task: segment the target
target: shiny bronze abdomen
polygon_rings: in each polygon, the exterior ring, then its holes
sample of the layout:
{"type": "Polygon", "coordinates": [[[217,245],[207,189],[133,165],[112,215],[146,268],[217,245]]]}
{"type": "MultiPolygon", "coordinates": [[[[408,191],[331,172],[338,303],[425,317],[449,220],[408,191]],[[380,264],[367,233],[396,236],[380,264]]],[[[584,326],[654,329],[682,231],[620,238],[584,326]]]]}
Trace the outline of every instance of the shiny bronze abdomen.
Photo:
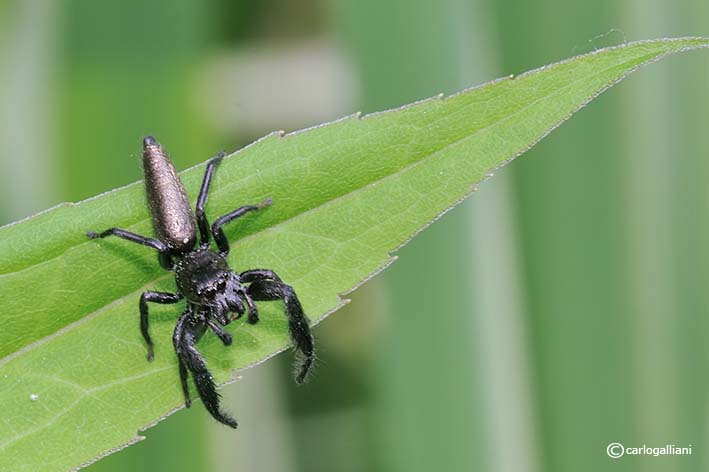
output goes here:
{"type": "Polygon", "coordinates": [[[142,157],[147,198],[153,221],[153,225],[158,239],[167,244],[172,254],[180,254],[192,250],[196,241],[196,222],[187,195],[173,165],[162,146],[152,137],[146,137],[144,141],[143,158],[142,157]]]}

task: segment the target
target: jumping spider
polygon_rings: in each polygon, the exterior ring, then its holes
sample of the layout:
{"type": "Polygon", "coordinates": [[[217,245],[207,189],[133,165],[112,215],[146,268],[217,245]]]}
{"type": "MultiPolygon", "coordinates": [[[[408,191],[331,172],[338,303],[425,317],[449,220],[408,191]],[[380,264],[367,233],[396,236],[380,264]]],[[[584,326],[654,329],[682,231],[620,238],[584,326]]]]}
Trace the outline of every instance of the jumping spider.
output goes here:
{"type": "Polygon", "coordinates": [[[296,361],[295,381],[300,384],[304,382],[314,361],[314,345],[308,320],[293,289],[282,281],[273,271],[265,269],[252,269],[238,274],[231,270],[226,259],[231,247],[221,227],[247,213],[270,205],[270,198],[258,205],[242,206],[217,219],[210,227],[204,209],[214,170],[224,157],[223,152],[208,162],[196,206],[196,216],[192,213],[186,193],[173,165],[162,146],[150,135],[143,139],[143,163],[147,198],[157,239],[146,237],[118,228],[111,228],[100,233],[88,232],[88,238],[102,238],[113,235],[157,250],[159,263],[164,268],[175,272],[177,293],[147,291],[142,294],[139,303],[141,333],[147,345],[149,361],[153,359],[153,343],[148,331],[148,302],[170,305],[186,298],[187,308],[178,320],[173,335],[173,342],[178,360],[181,383],[187,407],[192,406],[187,382],[188,372],[192,374],[197,391],[207,410],[216,420],[233,428],[237,427],[237,421],[221,410],[215,384],[203,358],[195,346],[209,327],[225,345],[232,344],[232,335],[222,328],[248,311],[247,321],[253,325],[259,321],[258,310],[255,301],[280,300],[284,301],[290,334],[296,350],[296,361]],[[210,249],[210,236],[214,237],[218,251],[210,249]],[[199,229],[200,241],[197,246],[196,229],[199,229]]]}

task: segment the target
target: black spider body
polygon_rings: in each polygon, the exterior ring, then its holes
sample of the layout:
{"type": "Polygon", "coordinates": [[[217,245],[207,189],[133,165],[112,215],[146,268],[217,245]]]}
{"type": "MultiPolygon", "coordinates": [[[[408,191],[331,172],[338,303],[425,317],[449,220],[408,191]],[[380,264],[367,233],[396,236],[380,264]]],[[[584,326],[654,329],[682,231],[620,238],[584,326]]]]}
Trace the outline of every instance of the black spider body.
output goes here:
{"type": "Polygon", "coordinates": [[[189,302],[199,306],[209,307],[214,317],[225,325],[229,322],[229,313],[237,313],[237,318],[245,313],[244,301],[254,311],[255,315],[251,320],[257,319],[256,308],[249,296],[246,287],[242,285],[239,275],[231,271],[224,257],[208,249],[203,249],[186,254],[174,267],[178,290],[189,302]]]}
{"type": "Polygon", "coordinates": [[[240,207],[217,219],[210,227],[204,213],[209,187],[215,169],[223,157],[222,153],[208,163],[194,214],[192,213],[186,193],[173,165],[162,147],[152,136],[143,139],[143,162],[147,198],[157,239],[149,238],[118,228],[111,228],[101,233],[87,232],[89,238],[101,238],[112,235],[156,249],[162,266],[175,272],[177,293],[147,291],[142,294],[139,304],[141,332],[148,347],[148,361],[153,359],[153,345],[148,329],[148,302],[170,304],[186,298],[187,306],[177,322],[173,336],[173,343],[177,356],[182,387],[188,408],[191,404],[187,380],[191,372],[198,393],[206,408],[215,419],[236,429],[237,422],[220,409],[219,398],[214,381],[196,344],[209,328],[227,345],[232,344],[232,335],[222,328],[248,312],[247,322],[254,324],[260,319],[255,301],[280,300],[284,302],[290,333],[296,349],[296,383],[303,383],[314,361],[314,348],[308,320],[293,289],[282,281],[278,275],[267,269],[253,269],[238,274],[230,269],[226,257],[231,249],[221,227],[246,213],[264,208],[272,202],[267,200],[260,204],[240,207]],[[210,249],[212,235],[219,251],[210,249]],[[197,228],[200,235],[200,242],[197,246],[197,228]]]}

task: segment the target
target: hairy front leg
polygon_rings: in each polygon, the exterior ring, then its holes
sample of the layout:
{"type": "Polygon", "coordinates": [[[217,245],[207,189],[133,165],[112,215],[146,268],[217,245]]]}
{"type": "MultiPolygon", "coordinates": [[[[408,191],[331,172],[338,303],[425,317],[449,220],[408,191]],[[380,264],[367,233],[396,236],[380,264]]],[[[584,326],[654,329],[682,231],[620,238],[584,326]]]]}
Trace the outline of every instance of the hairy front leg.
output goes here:
{"type": "Polygon", "coordinates": [[[255,300],[262,301],[282,299],[285,305],[285,312],[288,319],[289,332],[297,353],[295,382],[300,384],[304,382],[315,360],[314,341],[309,325],[309,321],[294,290],[289,285],[271,280],[256,280],[248,287],[248,294],[255,300]]]}

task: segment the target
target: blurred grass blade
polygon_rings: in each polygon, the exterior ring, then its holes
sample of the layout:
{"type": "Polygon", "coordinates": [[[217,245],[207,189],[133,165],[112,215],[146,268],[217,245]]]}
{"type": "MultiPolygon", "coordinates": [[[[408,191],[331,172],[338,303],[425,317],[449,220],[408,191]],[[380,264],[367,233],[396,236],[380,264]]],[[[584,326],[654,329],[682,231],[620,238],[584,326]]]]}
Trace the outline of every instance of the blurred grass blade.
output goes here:
{"type": "MultiPolygon", "coordinates": [[[[316,322],[342,304],[338,294],[347,292],[389,264],[391,252],[465,196],[492,171],[526,150],[595,96],[639,66],[675,52],[709,46],[709,39],[693,38],[638,42],[601,50],[519,76],[501,80],[445,98],[436,98],[388,112],[346,119],[289,135],[272,134],[225,160],[218,172],[207,210],[213,218],[237,206],[272,197],[275,205],[230,226],[228,235],[235,243],[230,262],[237,269],[271,267],[296,288],[309,316],[316,322]]],[[[138,330],[137,299],[144,288],[175,289],[171,277],[160,270],[152,251],[118,240],[87,241],[85,230],[119,226],[141,233],[152,233],[141,186],[134,184],[74,205],[63,205],[0,230],[0,295],[3,301],[3,328],[0,332],[0,400],[6,413],[0,423],[0,470],[69,470],[138,439],[136,432],[182,406],[182,399],[170,337],[179,308],[151,306],[152,330],[156,344],[156,361],[150,364],[145,361],[145,349],[138,330]]],[[[234,370],[262,361],[288,345],[286,322],[279,304],[263,304],[262,322],[256,326],[233,323],[234,345],[225,349],[213,336],[206,336],[200,345],[220,383],[231,379],[234,370]]],[[[204,168],[199,166],[181,174],[193,199],[204,168]]]]}

